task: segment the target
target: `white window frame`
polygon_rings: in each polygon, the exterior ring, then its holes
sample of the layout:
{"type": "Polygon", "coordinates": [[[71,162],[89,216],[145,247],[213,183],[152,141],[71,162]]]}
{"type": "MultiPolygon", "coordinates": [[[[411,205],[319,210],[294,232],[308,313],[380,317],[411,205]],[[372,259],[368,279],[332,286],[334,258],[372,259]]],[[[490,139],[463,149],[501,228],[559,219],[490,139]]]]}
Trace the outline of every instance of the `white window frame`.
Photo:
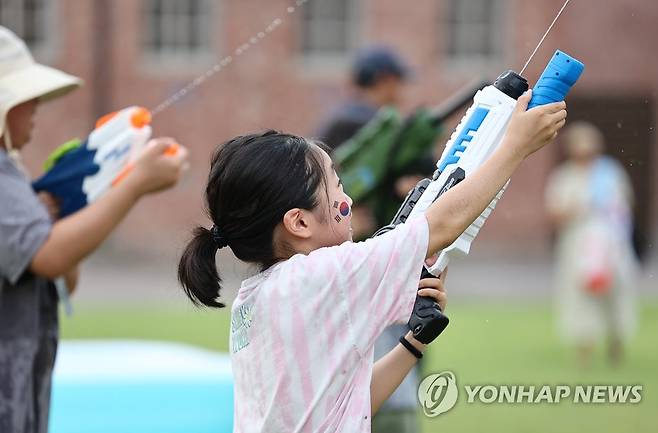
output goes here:
{"type": "MultiPolygon", "coordinates": [[[[46,63],[52,63],[54,59],[56,48],[55,25],[57,2],[56,0],[40,0],[42,8],[36,13],[42,14],[41,23],[37,23],[36,26],[41,34],[41,39],[28,44],[30,51],[37,60],[46,63]]],[[[30,0],[0,0],[0,17],[2,17],[0,24],[11,30],[24,40],[24,31],[23,26],[26,9],[26,3],[30,0]]]]}
{"type": "MultiPolygon", "coordinates": [[[[348,4],[348,11],[346,26],[348,32],[346,41],[347,45],[345,51],[341,52],[337,52],[307,51],[305,47],[306,30],[308,23],[307,14],[309,10],[300,10],[298,22],[299,33],[298,46],[298,55],[300,63],[307,69],[331,73],[336,72],[342,73],[349,65],[352,56],[362,41],[362,14],[363,0],[346,0],[348,4]]],[[[311,6],[311,0],[307,0],[299,8],[307,8],[311,6]]],[[[317,2],[326,1],[337,1],[335,0],[312,0],[317,2]]],[[[315,20],[324,22],[316,17],[315,20]]]]}
{"type": "Polygon", "coordinates": [[[513,22],[509,15],[513,10],[505,0],[489,0],[493,2],[491,21],[487,23],[483,22],[470,22],[464,17],[453,17],[452,8],[458,4],[476,0],[449,0],[443,8],[439,28],[443,28],[443,57],[446,61],[449,68],[459,70],[471,70],[475,68],[500,68],[506,65],[509,54],[505,48],[511,41],[509,23],[513,22]],[[452,37],[468,31],[469,26],[476,31],[489,26],[489,34],[484,36],[488,40],[493,41],[492,52],[488,54],[451,52],[452,37]]]}
{"type": "Polygon", "coordinates": [[[216,0],[199,0],[202,9],[198,16],[200,18],[197,23],[194,19],[186,22],[185,18],[176,15],[176,3],[186,4],[189,0],[144,0],[141,11],[143,25],[141,39],[143,57],[148,69],[161,72],[174,71],[184,71],[211,64],[220,56],[215,50],[216,21],[217,10],[221,2],[216,0]],[[189,32],[190,26],[196,28],[199,33],[199,45],[197,49],[191,50],[184,48],[176,47],[176,41],[177,33],[189,32]],[[158,50],[153,50],[151,41],[155,38],[155,31],[152,26],[155,19],[160,19],[161,28],[165,29],[166,33],[160,42],[163,46],[158,50]],[[159,18],[150,15],[156,2],[160,2],[164,12],[159,18]],[[172,41],[172,48],[165,45],[172,41]]]}

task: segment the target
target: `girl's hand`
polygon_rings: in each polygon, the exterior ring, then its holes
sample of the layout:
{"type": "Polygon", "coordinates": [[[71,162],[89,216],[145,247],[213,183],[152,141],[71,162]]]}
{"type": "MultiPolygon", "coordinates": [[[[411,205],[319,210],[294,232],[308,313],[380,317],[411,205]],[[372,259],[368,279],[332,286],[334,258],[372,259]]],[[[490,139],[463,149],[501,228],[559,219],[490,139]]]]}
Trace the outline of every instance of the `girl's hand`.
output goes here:
{"type": "Polygon", "coordinates": [[[419,295],[429,297],[435,300],[439,305],[442,312],[445,312],[447,304],[447,295],[444,284],[447,274],[447,267],[438,278],[428,278],[420,280],[419,285],[420,290],[418,292],[419,295]]]}
{"type": "Polygon", "coordinates": [[[533,92],[528,89],[518,100],[503,142],[523,159],[540,149],[553,140],[566,121],[567,114],[565,101],[538,106],[528,110],[527,108],[533,92]]]}

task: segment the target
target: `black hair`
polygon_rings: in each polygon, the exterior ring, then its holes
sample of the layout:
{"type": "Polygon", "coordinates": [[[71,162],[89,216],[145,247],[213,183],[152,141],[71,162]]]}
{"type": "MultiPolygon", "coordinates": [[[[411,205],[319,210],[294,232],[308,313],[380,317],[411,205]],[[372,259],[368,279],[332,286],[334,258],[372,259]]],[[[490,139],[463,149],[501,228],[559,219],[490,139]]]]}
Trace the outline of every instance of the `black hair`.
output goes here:
{"type": "Polygon", "coordinates": [[[219,246],[216,241],[217,234],[221,234],[222,242],[229,246],[237,258],[246,262],[259,264],[263,270],[288,257],[278,257],[273,244],[274,229],[282,220],[286,212],[293,208],[312,210],[319,206],[318,193],[321,184],[327,188],[320,143],[311,142],[302,137],[270,130],[261,134],[239,136],[219,146],[213,155],[205,193],[205,198],[208,215],[215,227],[215,237],[209,228],[195,227],[193,237],[186,247],[179,262],[178,278],[186,294],[194,304],[220,308],[226,306],[218,300],[221,285],[221,279],[214,260],[219,246]]]}

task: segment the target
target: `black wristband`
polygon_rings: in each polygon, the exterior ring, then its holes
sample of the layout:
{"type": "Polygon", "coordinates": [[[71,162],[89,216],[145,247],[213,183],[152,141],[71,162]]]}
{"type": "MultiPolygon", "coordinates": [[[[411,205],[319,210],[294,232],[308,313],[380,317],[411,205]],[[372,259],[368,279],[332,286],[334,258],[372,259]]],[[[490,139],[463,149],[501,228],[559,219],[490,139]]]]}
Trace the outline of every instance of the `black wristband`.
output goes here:
{"type": "Polygon", "coordinates": [[[406,340],[405,336],[401,336],[399,340],[400,343],[412,354],[418,359],[421,359],[423,356],[423,354],[407,340],[406,340]]]}

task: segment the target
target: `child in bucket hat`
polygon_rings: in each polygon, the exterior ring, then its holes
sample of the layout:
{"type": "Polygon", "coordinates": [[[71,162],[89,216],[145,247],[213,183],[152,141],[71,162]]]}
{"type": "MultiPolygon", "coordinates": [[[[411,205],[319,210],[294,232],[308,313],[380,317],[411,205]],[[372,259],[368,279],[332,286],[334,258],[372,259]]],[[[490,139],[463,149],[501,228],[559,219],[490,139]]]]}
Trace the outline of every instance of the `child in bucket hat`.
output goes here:
{"type": "Polygon", "coordinates": [[[78,264],[98,247],[142,196],[169,188],[177,183],[187,159],[187,152],[182,146],[174,157],[163,153],[175,141],[170,138],[155,138],[123,181],[95,203],[63,219],[56,219],[56,207],[50,214],[32,189],[28,178],[18,162],[18,153],[29,141],[33,125],[33,116],[39,103],[64,95],[83,84],[79,78],[35,62],[24,42],[8,29],[0,26],[0,432],[47,432],[52,373],[58,340],[57,296],[53,280],[65,275],[70,287],[74,285],[78,264]]]}
{"type": "MultiPolygon", "coordinates": [[[[37,100],[41,102],[61,96],[77,88],[83,83],[81,79],[50,67],[36,63],[23,41],[6,28],[0,26],[0,132],[6,148],[10,151],[14,150],[12,135],[7,126],[7,118],[11,110],[27,102],[37,100]]],[[[25,143],[18,142],[16,151],[25,143]]]]}

